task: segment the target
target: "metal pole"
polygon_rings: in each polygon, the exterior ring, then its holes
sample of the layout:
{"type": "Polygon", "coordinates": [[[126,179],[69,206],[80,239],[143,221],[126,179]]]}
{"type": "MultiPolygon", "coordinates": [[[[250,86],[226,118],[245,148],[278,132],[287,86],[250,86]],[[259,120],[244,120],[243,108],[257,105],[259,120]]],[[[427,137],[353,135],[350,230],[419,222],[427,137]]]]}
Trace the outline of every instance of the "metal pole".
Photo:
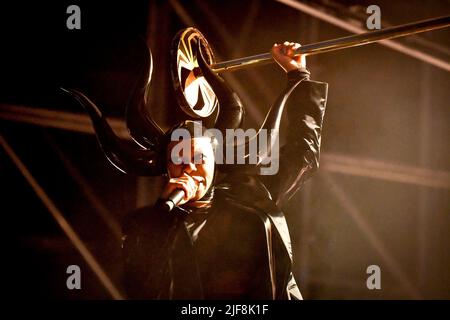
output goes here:
{"type": "MultiPolygon", "coordinates": [[[[445,28],[450,26],[450,16],[444,16],[438,18],[430,19],[389,28],[340,38],[302,46],[296,52],[296,54],[302,54],[311,55],[349,48],[381,41],[434,30],[445,28]]],[[[212,65],[212,69],[218,73],[222,72],[233,71],[245,68],[249,66],[263,65],[273,62],[271,53],[266,53],[217,63],[212,65]]]]}
{"type": "MultiPolygon", "coordinates": [[[[274,0],[296,10],[304,13],[320,20],[347,31],[356,34],[361,34],[367,31],[363,28],[341,18],[336,17],[320,9],[299,1],[293,0],[274,0]]],[[[431,55],[421,50],[404,45],[394,40],[382,40],[379,44],[393,50],[422,61],[444,70],[450,72],[450,63],[446,61],[431,55]]]]}

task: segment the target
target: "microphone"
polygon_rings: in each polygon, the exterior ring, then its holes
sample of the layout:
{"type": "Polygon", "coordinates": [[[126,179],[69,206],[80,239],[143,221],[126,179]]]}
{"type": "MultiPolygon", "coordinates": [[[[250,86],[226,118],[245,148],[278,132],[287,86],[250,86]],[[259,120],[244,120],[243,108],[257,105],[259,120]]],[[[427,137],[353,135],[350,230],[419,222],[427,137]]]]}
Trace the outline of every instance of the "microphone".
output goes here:
{"type": "Polygon", "coordinates": [[[166,199],[162,205],[162,207],[164,211],[169,212],[184,198],[185,194],[184,190],[180,189],[175,189],[170,195],[167,200],[166,199]]]}

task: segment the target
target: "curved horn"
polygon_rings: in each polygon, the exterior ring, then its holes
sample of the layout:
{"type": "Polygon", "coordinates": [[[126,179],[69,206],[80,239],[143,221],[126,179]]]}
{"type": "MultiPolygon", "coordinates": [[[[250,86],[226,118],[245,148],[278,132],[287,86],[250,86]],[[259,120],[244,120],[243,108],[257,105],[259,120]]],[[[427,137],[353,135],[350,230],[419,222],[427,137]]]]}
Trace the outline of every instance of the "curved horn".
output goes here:
{"type": "Polygon", "coordinates": [[[151,52],[147,45],[144,42],[146,55],[140,76],[137,80],[130,100],[126,109],[126,123],[130,134],[134,141],[142,147],[153,150],[157,149],[161,142],[162,137],[165,133],[163,131],[152,118],[147,110],[149,103],[149,97],[150,85],[153,69],[153,61],[151,52]]]}
{"type": "Polygon", "coordinates": [[[242,123],[244,115],[244,108],[240,99],[236,93],[231,90],[231,89],[220,76],[213,72],[203,57],[201,46],[201,42],[199,40],[197,50],[197,60],[203,75],[213,89],[216,96],[219,102],[219,112],[214,126],[224,134],[226,129],[236,129],[240,127],[242,123]]]}
{"type": "Polygon", "coordinates": [[[85,109],[88,113],[90,117],[96,133],[99,142],[108,160],[118,169],[124,173],[130,173],[143,176],[155,176],[163,174],[165,171],[164,159],[161,158],[161,153],[156,150],[137,150],[128,145],[116,135],[97,106],[88,98],[80,92],[72,89],[68,89],[60,88],[69,94],[77,100],[85,109]]]}

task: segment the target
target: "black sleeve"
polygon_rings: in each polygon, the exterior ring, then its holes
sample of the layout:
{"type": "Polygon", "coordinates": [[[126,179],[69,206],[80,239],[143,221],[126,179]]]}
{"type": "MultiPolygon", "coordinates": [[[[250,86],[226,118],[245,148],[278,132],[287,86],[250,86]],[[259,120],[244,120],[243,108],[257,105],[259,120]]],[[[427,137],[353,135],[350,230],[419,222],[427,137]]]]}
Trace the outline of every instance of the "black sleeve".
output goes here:
{"type": "Polygon", "coordinates": [[[277,205],[281,205],[292,197],[310,175],[319,168],[321,134],[327,98],[328,84],[310,80],[308,70],[296,70],[288,73],[288,84],[286,89],[277,100],[275,107],[284,109],[280,125],[280,133],[285,135],[285,143],[280,148],[278,160],[278,172],[274,175],[261,175],[260,178],[268,189],[277,205]]]}

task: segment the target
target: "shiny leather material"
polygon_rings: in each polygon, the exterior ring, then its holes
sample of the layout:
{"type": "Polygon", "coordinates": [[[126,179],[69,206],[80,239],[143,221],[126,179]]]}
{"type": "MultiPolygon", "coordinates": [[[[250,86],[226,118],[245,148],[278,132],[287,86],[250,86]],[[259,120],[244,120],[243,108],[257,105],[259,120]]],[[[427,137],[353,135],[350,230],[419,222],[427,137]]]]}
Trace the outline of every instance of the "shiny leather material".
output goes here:
{"type": "MultiPolygon", "coordinates": [[[[320,151],[321,130],[323,122],[328,84],[312,81],[302,76],[301,79],[289,80],[288,85],[273,108],[284,112],[279,123],[287,135],[287,141],[280,151],[280,169],[277,175],[269,176],[258,176],[258,166],[242,166],[242,170],[236,170],[217,182],[212,206],[204,218],[206,222],[195,241],[191,239],[184,243],[184,250],[177,250],[182,255],[176,257],[166,251],[160,254],[173,263],[176,259],[185,264],[178,272],[166,273],[158,267],[159,262],[152,263],[143,252],[160,251],[161,239],[155,240],[155,233],[166,234],[160,230],[151,231],[160,219],[157,209],[150,207],[144,208],[127,217],[124,229],[126,237],[124,246],[127,263],[127,273],[131,278],[130,283],[131,292],[139,293],[133,297],[148,298],[162,297],[160,293],[165,292],[164,298],[178,298],[184,294],[188,297],[215,299],[221,298],[228,299],[302,299],[301,295],[292,273],[292,249],[288,227],[281,207],[318,167],[320,151]],[[166,275],[165,283],[171,283],[171,293],[163,286],[159,288],[155,292],[154,284],[141,279],[154,279],[153,273],[166,275]],[[195,280],[196,285],[189,289],[183,279],[187,274],[195,280]],[[156,220],[146,224],[141,221],[150,218],[156,220]],[[240,269],[233,265],[233,260],[240,264],[240,269]]],[[[183,215],[178,215],[176,224],[183,230],[183,215]]],[[[187,234],[180,231],[183,238],[187,234]]]]}
{"type": "Polygon", "coordinates": [[[269,260],[266,265],[270,270],[269,274],[276,274],[275,287],[272,280],[272,294],[275,299],[302,299],[301,295],[292,273],[292,247],[287,223],[281,208],[295,193],[319,166],[320,154],[321,134],[328,90],[328,84],[309,80],[309,74],[302,73],[298,78],[289,77],[288,85],[271,110],[280,115],[271,117],[269,112],[268,119],[279,119],[278,124],[282,130],[281,134],[286,134],[286,142],[281,148],[279,155],[279,172],[275,175],[258,175],[259,170],[258,166],[252,168],[247,166],[244,171],[237,171],[227,177],[216,188],[217,193],[221,188],[228,198],[254,210],[260,216],[266,216],[270,221],[270,228],[264,223],[266,231],[267,244],[272,253],[267,256],[269,260]]]}
{"type": "MultiPolygon", "coordinates": [[[[327,84],[309,80],[308,72],[298,72],[296,77],[289,76],[288,86],[270,110],[262,126],[263,129],[276,129],[286,142],[279,150],[279,172],[275,175],[258,176],[260,165],[234,165],[226,178],[216,185],[217,200],[213,216],[218,217],[215,224],[209,218],[194,245],[183,223],[182,215],[175,218],[155,212],[156,208],[147,208],[138,215],[130,215],[124,225],[125,241],[124,246],[128,270],[135,280],[130,281],[136,297],[151,298],[237,298],[241,297],[265,299],[302,299],[292,274],[292,251],[289,232],[281,207],[301,186],[304,182],[319,167],[321,133],[327,94],[327,84]],[[247,273],[238,271],[227,274],[227,270],[214,269],[216,276],[205,266],[211,261],[225,259],[224,265],[231,271],[235,270],[232,257],[225,257],[219,250],[225,250],[245,262],[247,273]],[[248,272],[261,261],[258,278],[252,280],[248,272]],[[233,252],[245,245],[249,252],[233,252]],[[264,250],[250,250],[264,244],[264,250]],[[236,238],[230,239],[229,232],[235,232],[236,238]],[[227,279],[236,286],[227,287],[227,279]],[[252,288],[259,286],[251,292],[242,283],[252,288]],[[186,282],[186,274],[193,276],[186,282]],[[195,252],[197,246],[203,249],[195,252]]],[[[99,109],[88,97],[76,90],[66,90],[85,107],[91,119],[99,141],[107,158],[121,171],[141,175],[160,175],[165,173],[164,147],[161,141],[162,132],[146,112],[149,80],[151,75],[151,58],[146,63],[142,78],[138,80],[130,105],[127,110],[127,121],[132,137],[142,148],[130,147],[116,136],[99,109]]],[[[243,108],[239,99],[218,76],[208,72],[209,67],[203,64],[202,72],[212,84],[221,105],[216,126],[222,129],[235,128],[242,123],[243,108]]]]}

